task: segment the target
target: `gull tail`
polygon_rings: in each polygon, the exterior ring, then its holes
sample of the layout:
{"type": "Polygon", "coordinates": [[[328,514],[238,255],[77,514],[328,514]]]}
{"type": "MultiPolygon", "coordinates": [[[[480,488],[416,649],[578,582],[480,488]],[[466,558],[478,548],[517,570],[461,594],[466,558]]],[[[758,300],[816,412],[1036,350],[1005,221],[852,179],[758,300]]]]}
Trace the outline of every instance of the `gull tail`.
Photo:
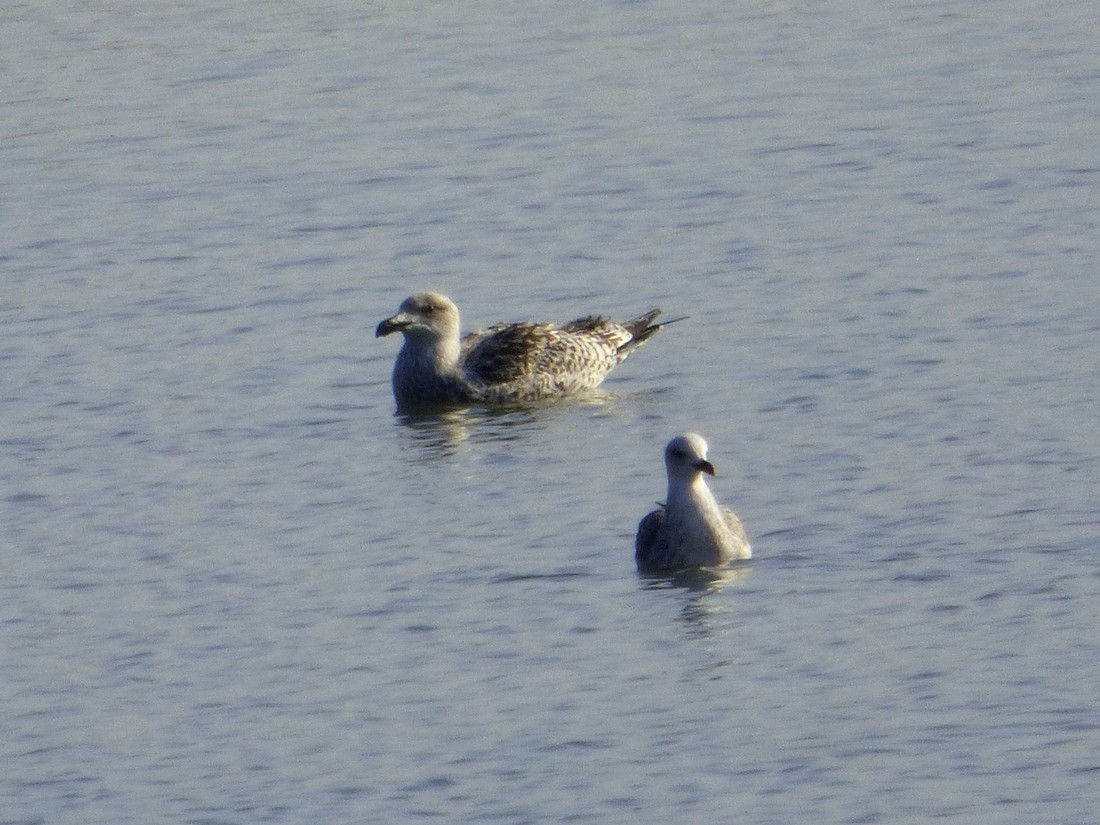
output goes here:
{"type": "Polygon", "coordinates": [[[658,323],[654,323],[655,319],[661,314],[662,309],[656,308],[634,319],[622,323],[622,326],[630,332],[632,337],[618,348],[619,358],[624,358],[631,352],[643,344],[665,326],[687,319],[690,316],[684,316],[658,323]]]}

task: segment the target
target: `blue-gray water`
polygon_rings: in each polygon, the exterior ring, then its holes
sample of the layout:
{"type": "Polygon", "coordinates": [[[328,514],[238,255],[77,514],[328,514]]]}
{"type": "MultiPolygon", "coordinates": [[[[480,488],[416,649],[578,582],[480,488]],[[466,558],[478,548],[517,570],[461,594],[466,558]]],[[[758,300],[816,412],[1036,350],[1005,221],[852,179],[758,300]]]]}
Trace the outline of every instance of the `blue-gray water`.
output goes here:
{"type": "Polygon", "coordinates": [[[721,822],[1094,824],[1100,804],[1100,309],[1099,10],[1088,2],[860,2],[332,3],[101,3],[7,3],[0,11],[0,554],[0,823],[31,823],[721,822]],[[527,317],[562,321],[593,311],[623,316],[655,306],[686,316],[621,365],[597,398],[533,410],[409,420],[394,416],[388,377],[398,342],[371,333],[408,292],[430,286],[453,296],[468,326],[527,317]],[[743,516],[757,554],[750,566],[711,584],[640,580],[631,561],[634,526],[664,491],[662,445],[689,427],[710,440],[717,496],[743,516]]]}

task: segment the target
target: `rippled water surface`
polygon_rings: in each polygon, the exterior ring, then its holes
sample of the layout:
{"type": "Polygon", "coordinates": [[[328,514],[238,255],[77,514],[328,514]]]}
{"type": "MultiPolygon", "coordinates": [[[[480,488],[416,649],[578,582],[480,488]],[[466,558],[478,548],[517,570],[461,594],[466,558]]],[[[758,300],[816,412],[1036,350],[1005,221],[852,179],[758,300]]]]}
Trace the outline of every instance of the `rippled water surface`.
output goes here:
{"type": "Polygon", "coordinates": [[[0,10],[0,262],[0,558],[0,765],[2,823],[730,822],[1095,824],[1100,788],[1100,425],[1100,164],[1097,160],[1100,12],[1087,3],[600,2],[579,7],[549,3],[96,3],[9,3],[0,10]],[[561,321],[594,311],[624,317],[654,306],[687,316],[633,355],[592,398],[528,409],[394,416],[388,376],[398,343],[372,333],[407,293],[432,286],[455,298],[467,326],[528,317],[561,321]],[[636,521],[664,494],[662,445],[685,428],[706,435],[718,473],[711,487],[744,518],[757,558],[716,578],[640,579],[632,565],[636,521]]]}

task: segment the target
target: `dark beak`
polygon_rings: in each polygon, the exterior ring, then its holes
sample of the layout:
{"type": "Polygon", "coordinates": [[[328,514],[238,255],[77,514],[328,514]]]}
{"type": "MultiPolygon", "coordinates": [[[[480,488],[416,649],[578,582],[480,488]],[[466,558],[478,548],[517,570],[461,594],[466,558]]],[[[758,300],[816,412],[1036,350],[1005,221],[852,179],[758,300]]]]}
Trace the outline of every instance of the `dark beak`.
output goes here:
{"type": "Polygon", "coordinates": [[[707,460],[701,460],[693,464],[694,468],[713,476],[717,475],[715,469],[712,463],[707,460]]]}
{"type": "Polygon", "coordinates": [[[376,337],[382,337],[396,332],[400,332],[412,324],[400,314],[384,320],[376,327],[376,337]]]}

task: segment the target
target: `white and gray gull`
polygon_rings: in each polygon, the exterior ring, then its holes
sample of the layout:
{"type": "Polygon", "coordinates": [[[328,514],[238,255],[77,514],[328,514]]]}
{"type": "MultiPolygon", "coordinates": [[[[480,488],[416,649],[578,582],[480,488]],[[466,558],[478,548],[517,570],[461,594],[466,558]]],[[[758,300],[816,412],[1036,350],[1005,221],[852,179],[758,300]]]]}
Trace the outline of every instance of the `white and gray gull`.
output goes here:
{"type": "Polygon", "coordinates": [[[664,452],[668,481],[667,500],[661,508],[649,513],[640,521],[635,544],[635,558],[640,573],[651,573],[699,567],[716,567],[735,560],[751,558],[751,547],[740,520],[731,510],[717,503],[702,474],[715,475],[715,467],[707,458],[707,443],[699,434],[686,433],[670,440],[664,452]]]}
{"type": "Polygon", "coordinates": [[[405,341],[395,361],[392,377],[393,392],[399,408],[453,404],[509,404],[561,397],[597,387],[617,364],[664,326],[653,323],[661,311],[657,308],[629,321],[617,323],[598,316],[583,317],[560,326],[536,322],[500,323],[461,337],[458,308],[450,299],[440,293],[426,292],[407,297],[396,314],[382,321],[376,328],[376,337],[402,332],[405,341]]]}

